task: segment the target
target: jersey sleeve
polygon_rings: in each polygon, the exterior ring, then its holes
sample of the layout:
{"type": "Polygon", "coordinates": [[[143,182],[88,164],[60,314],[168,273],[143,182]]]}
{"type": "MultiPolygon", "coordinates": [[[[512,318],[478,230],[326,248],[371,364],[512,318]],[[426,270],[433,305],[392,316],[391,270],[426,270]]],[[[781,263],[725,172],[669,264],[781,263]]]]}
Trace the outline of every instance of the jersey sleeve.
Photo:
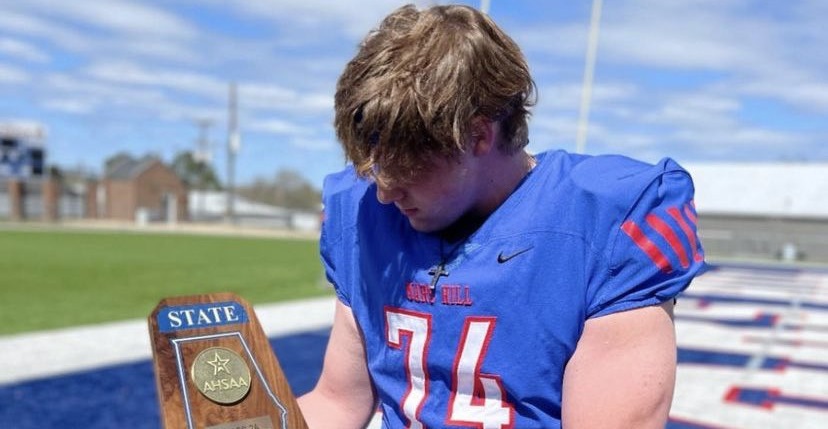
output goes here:
{"type": "Polygon", "coordinates": [[[594,317],[656,304],[673,298],[688,286],[693,277],[705,267],[702,246],[697,234],[697,217],[694,205],[694,188],[690,175],[672,160],[666,159],[629,179],[625,196],[633,201],[625,204],[615,200],[615,207],[627,209],[618,211],[616,217],[610,223],[603,245],[601,274],[593,277],[593,283],[589,285],[587,317],[594,317]]]}
{"type": "Polygon", "coordinates": [[[356,235],[355,231],[356,205],[354,195],[360,183],[351,167],[341,172],[325,177],[322,196],[323,206],[323,217],[319,245],[320,257],[327,279],[333,286],[338,299],[350,308],[351,302],[351,291],[353,287],[353,279],[356,275],[353,271],[359,265],[354,262],[359,257],[354,253],[359,246],[355,246],[356,235]]]}

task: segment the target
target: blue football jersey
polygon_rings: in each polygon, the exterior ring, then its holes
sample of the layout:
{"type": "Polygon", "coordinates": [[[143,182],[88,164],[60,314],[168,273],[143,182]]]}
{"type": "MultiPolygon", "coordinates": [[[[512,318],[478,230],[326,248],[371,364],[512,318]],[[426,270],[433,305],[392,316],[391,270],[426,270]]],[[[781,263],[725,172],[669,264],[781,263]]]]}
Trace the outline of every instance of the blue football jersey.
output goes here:
{"type": "Polygon", "coordinates": [[[587,319],[621,311],[657,304],[677,296],[704,264],[701,243],[697,237],[692,181],[687,172],[669,158],[653,166],[621,156],[586,156],[557,151],[537,155],[538,164],[506,201],[469,237],[450,252],[443,267],[438,267],[448,248],[436,235],[416,232],[396,207],[377,202],[375,184],[357,178],[352,168],[326,178],[323,194],[325,213],[319,249],[328,277],[341,301],[349,307],[364,335],[367,364],[381,403],[384,427],[560,428],[563,369],[573,353],[587,319]]]}

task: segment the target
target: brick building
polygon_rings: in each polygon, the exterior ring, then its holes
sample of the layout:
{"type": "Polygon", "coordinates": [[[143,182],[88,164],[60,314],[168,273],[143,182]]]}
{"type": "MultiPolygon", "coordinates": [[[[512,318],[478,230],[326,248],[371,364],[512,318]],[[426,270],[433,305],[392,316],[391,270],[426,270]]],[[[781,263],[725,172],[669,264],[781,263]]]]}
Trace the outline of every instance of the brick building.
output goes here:
{"type": "Polygon", "coordinates": [[[87,217],[145,222],[150,221],[161,221],[174,222],[187,219],[188,213],[187,188],[173,170],[156,157],[148,156],[138,159],[124,156],[117,159],[108,166],[103,178],[100,182],[90,182],[87,189],[87,217]]]}

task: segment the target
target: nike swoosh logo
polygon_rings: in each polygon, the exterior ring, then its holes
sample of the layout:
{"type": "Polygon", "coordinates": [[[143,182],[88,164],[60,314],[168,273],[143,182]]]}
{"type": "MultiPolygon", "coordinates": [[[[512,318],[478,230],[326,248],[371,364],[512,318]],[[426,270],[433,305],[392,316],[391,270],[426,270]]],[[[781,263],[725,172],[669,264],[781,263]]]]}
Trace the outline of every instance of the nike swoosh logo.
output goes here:
{"type": "Polygon", "coordinates": [[[499,253],[497,259],[498,263],[504,263],[514,258],[515,257],[527,252],[532,249],[534,248],[534,246],[530,246],[530,247],[520,250],[514,253],[508,255],[504,255],[503,251],[499,253]]]}

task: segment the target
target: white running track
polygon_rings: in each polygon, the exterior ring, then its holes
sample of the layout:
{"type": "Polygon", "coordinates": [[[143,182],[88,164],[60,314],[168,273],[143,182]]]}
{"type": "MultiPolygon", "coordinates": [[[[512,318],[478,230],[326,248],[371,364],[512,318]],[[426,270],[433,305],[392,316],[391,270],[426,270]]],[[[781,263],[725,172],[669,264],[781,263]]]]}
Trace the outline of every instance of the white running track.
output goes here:
{"type": "MultiPolygon", "coordinates": [[[[112,365],[151,359],[152,355],[148,330],[147,319],[134,320],[30,333],[0,337],[0,354],[3,358],[4,371],[0,371],[0,385],[112,365]]],[[[333,319],[335,298],[327,297],[300,301],[254,306],[254,310],[267,336],[275,337],[329,327],[333,319]]]]}

